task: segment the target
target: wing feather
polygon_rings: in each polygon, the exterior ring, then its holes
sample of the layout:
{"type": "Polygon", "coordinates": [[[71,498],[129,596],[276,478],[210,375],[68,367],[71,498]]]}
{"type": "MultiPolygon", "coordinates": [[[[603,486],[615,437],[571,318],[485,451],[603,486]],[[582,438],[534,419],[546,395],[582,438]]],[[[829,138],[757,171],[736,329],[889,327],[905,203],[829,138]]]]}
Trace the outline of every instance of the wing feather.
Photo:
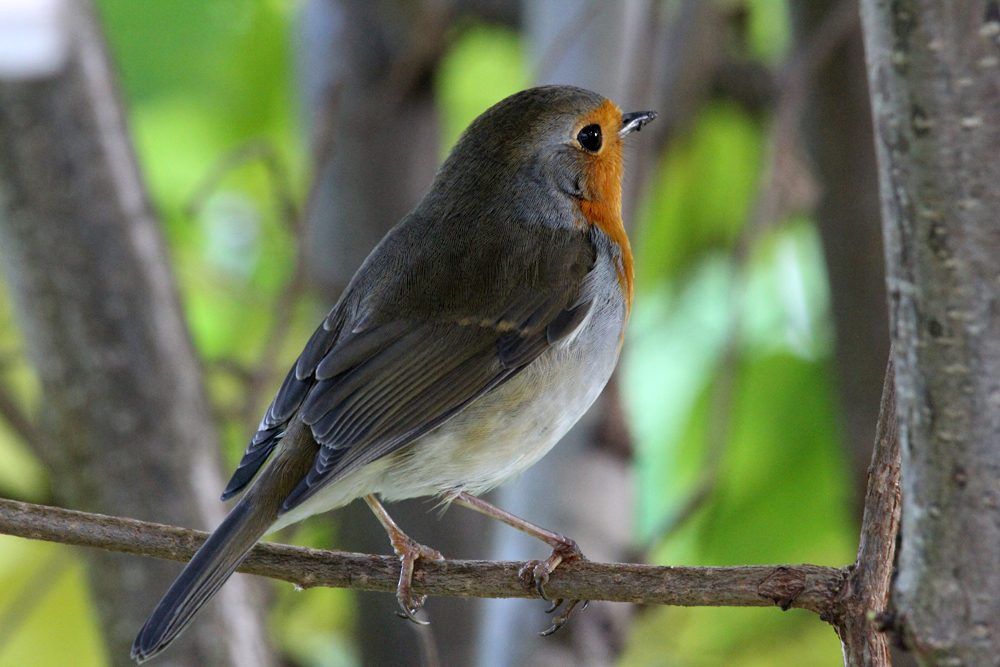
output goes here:
{"type": "Polygon", "coordinates": [[[357,468],[392,452],[448,420],[481,395],[513,377],[548,348],[547,327],[525,334],[498,331],[492,327],[451,323],[422,324],[406,338],[409,344],[398,348],[394,345],[385,347],[379,357],[340,377],[337,386],[322,387],[317,383],[306,402],[313,401],[313,392],[329,392],[337,395],[337,399],[317,398],[315,404],[333,405],[329,413],[313,424],[314,435],[327,453],[318,457],[315,467],[285,501],[283,511],[291,509],[307,499],[321,488],[357,468]],[[411,353],[411,343],[420,343],[417,352],[411,353]]]}
{"type": "Polygon", "coordinates": [[[468,236],[470,227],[458,219],[448,233],[454,235],[456,254],[444,257],[409,252],[413,244],[422,243],[423,221],[399,226],[367,261],[330,315],[311,337],[278,392],[225,492],[230,497],[249,483],[277,445],[292,418],[309,425],[320,449],[309,472],[282,504],[284,513],[351,471],[399,449],[452,418],[479,397],[511,379],[582,324],[591,306],[583,288],[597,253],[587,233],[539,227],[525,228],[503,227],[496,237],[468,236]],[[512,262],[511,252],[522,257],[512,262]]]}

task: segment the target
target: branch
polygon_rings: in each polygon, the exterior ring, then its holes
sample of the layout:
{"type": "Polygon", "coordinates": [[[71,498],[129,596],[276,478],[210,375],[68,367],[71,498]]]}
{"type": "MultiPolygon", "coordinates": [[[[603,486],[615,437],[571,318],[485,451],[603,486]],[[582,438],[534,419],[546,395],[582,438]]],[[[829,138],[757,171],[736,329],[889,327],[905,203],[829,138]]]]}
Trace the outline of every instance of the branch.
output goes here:
{"type": "Polygon", "coordinates": [[[537,85],[548,82],[555,68],[567,55],[575,41],[588,34],[587,29],[601,13],[604,9],[613,9],[613,7],[598,0],[591,0],[580,6],[573,17],[561,27],[552,38],[538,59],[530,80],[537,85]]]}
{"type": "MultiPolygon", "coordinates": [[[[733,286],[730,296],[730,312],[717,377],[712,390],[708,426],[699,481],[676,511],[663,522],[646,545],[645,549],[648,554],[679,532],[715,494],[719,482],[722,464],[730,435],[735,388],[741,361],[739,345],[739,327],[742,317],[742,308],[739,299],[739,290],[733,286]]],[[[735,284],[744,283],[748,255],[733,252],[737,275],[735,284]]]]}
{"type": "MultiPolygon", "coordinates": [[[[665,604],[681,606],[717,606],[802,608],[828,616],[845,579],[845,570],[814,565],[709,567],[674,567],[616,563],[570,562],[560,565],[545,588],[554,598],[599,600],[645,604],[665,604]]],[[[209,534],[187,529],[0,499],[0,533],[21,537],[187,562],[209,534]]],[[[253,549],[238,571],[284,580],[303,588],[322,586],[384,592],[396,591],[400,568],[398,558],[329,551],[262,542],[253,549]]],[[[449,597],[538,598],[535,586],[526,586],[518,575],[522,562],[444,560],[440,562],[418,561],[413,581],[414,593],[449,597]]]]}
{"type": "Polygon", "coordinates": [[[36,427],[32,420],[24,411],[5,383],[0,382],[0,418],[36,453],[41,453],[45,451],[45,436],[36,427]]]}
{"type": "Polygon", "coordinates": [[[874,450],[869,473],[858,558],[837,601],[835,615],[823,618],[835,625],[842,642],[846,667],[891,667],[887,638],[880,625],[879,615],[886,611],[901,507],[900,472],[900,457],[893,357],[890,353],[884,384],[874,450]]]}
{"type": "Polygon", "coordinates": [[[779,93],[774,112],[768,128],[768,156],[760,192],[755,201],[749,223],[744,225],[736,244],[736,253],[747,253],[750,249],[749,242],[767,228],[797,209],[812,207],[817,188],[802,157],[800,126],[808,90],[818,73],[859,23],[856,0],[840,0],[825,15],[801,49],[790,55],[778,80],[779,93]]]}
{"type": "Polygon", "coordinates": [[[262,139],[251,139],[221,157],[201,182],[185,209],[187,215],[192,218],[203,209],[207,201],[219,188],[224,178],[240,167],[255,162],[260,162],[268,174],[280,218],[292,232],[297,234],[301,216],[293,192],[289,176],[277,151],[271,143],[262,139]]]}

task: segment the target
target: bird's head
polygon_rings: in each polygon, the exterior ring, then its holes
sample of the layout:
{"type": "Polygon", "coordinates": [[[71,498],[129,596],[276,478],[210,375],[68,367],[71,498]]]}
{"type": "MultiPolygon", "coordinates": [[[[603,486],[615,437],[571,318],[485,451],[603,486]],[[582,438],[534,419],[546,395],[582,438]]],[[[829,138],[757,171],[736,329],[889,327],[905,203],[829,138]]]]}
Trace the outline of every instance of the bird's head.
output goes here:
{"type": "Polygon", "coordinates": [[[439,172],[436,184],[448,188],[472,189],[485,198],[504,200],[517,193],[520,200],[537,204],[537,196],[551,196],[574,205],[592,225],[609,216],[620,220],[623,138],[655,118],[655,112],[648,111],[623,114],[614,103],[594,92],[570,86],[544,86],[519,92],[501,101],[483,113],[466,129],[439,172]]]}

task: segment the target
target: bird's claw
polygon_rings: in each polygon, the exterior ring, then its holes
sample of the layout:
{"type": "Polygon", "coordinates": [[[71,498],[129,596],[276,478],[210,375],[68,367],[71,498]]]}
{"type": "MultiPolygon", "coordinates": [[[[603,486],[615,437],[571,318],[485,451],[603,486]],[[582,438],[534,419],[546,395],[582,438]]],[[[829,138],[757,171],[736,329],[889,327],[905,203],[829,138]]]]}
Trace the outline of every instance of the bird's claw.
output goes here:
{"type": "MultiPolygon", "coordinates": [[[[552,626],[546,630],[539,632],[539,636],[550,636],[564,626],[571,615],[580,604],[581,600],[571,600],[565,606],[560,614],[554,618],[552,626]]],[[[585,609],[589,605],[589,601],[583,601],[581,610],[585,609]]],[[[555,605],[549,612],[554,611],[558,605],[555,605]]],[[[562,599],[557,602],[561,603],[562,599]]]]}
{"type": "Polygon", "coordinates": [[[397,599],[402,610],[395,612],[397,616],[405,620],[409,620],[418,625],[429,625],[429,621],[419,619],[415,616],[422,608],[427,596],[419,596],[415,599],[411,597],[408,599],[401,594],[397,592],[397,599]]]}
{"type": "Polygon", "coordinates": [[[534,560],[526,561],[519,571],[519,576],[526,587],[534,587],[543,600],[550,601],[545,589],[545,585],[549,582],[550,574],[562,560],[557,560],[554,565],[550,564],[552,557],[544,561],[534,560]]]}
{"type": "Polygon", "coordinates": [[[419,543],[404,535],[402,535],[392,540],[394,551],[400,557],[401,567],[400,577],[396,596],[402,611],[396,614],[402,618],[407,619],[419,625],[429,625],[428,621],[418,619],[415,614],[422,609],[427,595],[421,595],[414,598],[412,591],[412,580],[415,562],[421,558],[432,560],[443,560],[443,556],[437,551],[419,543]]]}
{"type": "MultiPolygon", "coordinates": [[[[553,548],[551,555],[545,560],[533,560],[525,562],[519,571],[519,576],[527,587],[534,586],[541,598],[552,603],[546,612],[550,614],[556,611],[563,603],[564,599],[551,600],[545,589],[551,574],[561,563],[566,562],[586,559],[582,552],[573,540],[566,539],[565,542],[553,548]]],[[[570,600],[565,606],[560,614],[553,619],[553,626],[539,634],[543,636],[550,635],[562,627],[579,604],[581,600],[570,600]]],[[[590,601],[584,601],[582,608],[586,608],[590,601]]]]}

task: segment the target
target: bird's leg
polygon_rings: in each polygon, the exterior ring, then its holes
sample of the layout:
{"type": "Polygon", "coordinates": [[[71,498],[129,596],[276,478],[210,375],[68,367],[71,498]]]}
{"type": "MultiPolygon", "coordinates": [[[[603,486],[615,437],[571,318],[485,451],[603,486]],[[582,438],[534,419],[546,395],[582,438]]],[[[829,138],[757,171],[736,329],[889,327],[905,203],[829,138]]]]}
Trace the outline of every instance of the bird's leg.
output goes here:
{"type": "Polygon", "coordinates": [[[403,611],[400,615],[420,625],[426,625],[428,622],[418,620],[415,615],[423,606],[426,596],[420,596],[414,599],[412,595],[411,587],[414,565],[417,559],[443,560],[443,556],[437,551],[415,541],[403,532],[374,495],[368,494],[364,499],[388,534],[395,553],[400,557],[401,565],[400,579],[397,588],[397,599],[403,611]]]}
{"type": "MultiPolygon", "coordinates": [[[[547,601],[551,601],[545,590],[550,574],[563,562],[586,559],[575,541],[560,534],[546,529],[518,517],[475,496],[462,492],[455,496],[451,501],[499,520],[544,542],[552,547],[552,553],[547,559],[539,561],[527,561],[519,573],[527,585],[534,584],[541,597],[547,601]]],[[[558,616],[554,618],[552,627],[541,633],[544,637],[551,634],[563,626],[580,601],[572,599],[558,616]]],[[[547,613],[553,613],[564,601],[559,599],[554,601],[547,613]]]]}

